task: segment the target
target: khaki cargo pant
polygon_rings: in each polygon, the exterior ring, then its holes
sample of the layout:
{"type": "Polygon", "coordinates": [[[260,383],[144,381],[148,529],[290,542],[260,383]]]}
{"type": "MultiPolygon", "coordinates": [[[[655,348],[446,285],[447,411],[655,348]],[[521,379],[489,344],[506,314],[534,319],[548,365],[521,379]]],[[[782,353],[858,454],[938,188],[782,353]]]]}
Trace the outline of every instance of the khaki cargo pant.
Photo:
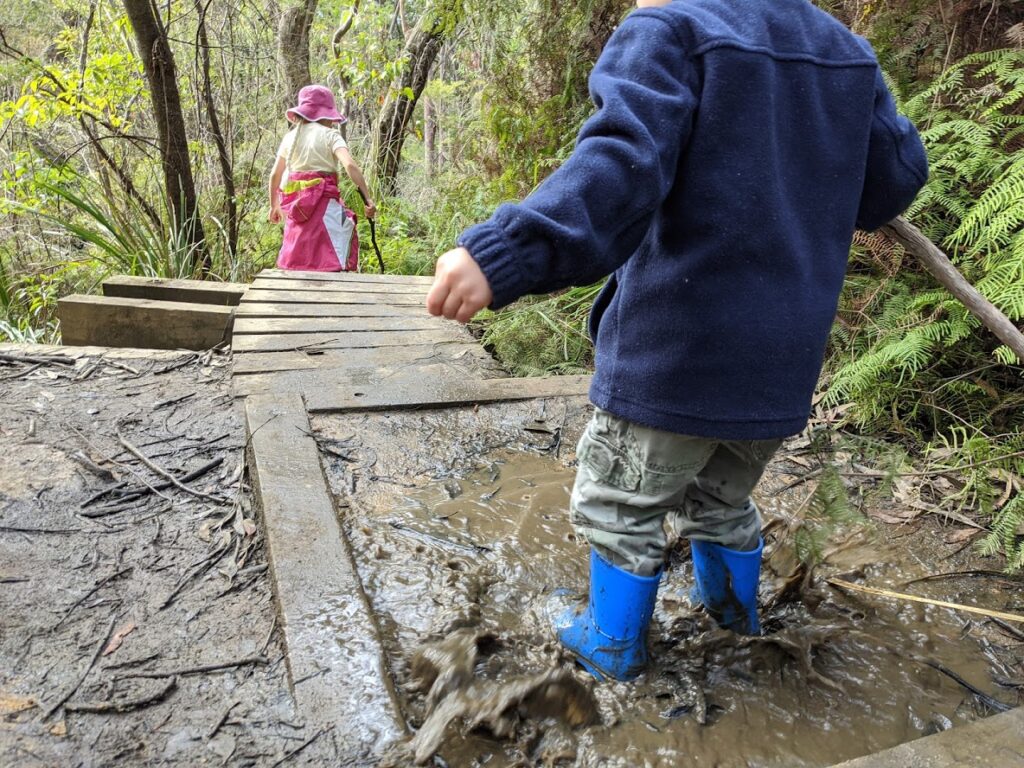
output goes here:
{"type": "Polygon", "coordinates": [[[668,433],[624,420],[597,408],[576,449],[579,465],[571,498],[571,515],[576,531],[612,563],[637,575],[653,575],[663,566],[667,544],[666,523],[675,536],[715,542],[731,549],[749,551],[757,547],[761,528],[760,514],[749,496],[762,475],[766,464],[782,443],[781,439],[750,441],[719,440],[668,433]]]}

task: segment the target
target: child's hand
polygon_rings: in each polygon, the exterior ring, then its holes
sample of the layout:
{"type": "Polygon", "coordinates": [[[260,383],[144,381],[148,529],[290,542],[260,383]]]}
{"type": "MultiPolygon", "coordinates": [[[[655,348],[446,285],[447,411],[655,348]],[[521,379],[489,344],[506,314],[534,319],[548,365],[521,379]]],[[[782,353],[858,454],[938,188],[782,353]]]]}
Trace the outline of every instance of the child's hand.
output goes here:
{"type": "Polygon", "coordinates": [[[462,323],[466,323],[478,312],[489,305],[493,298],[491,289],[484,273],[466,249],[461,247],[445,253],[438,261],[435,270],[435,278],[426,300],[426,308],[434,316],[441,315],[449,319],[455,319],[462,323]]]}
{"type": "Polygon", "coordinates": [[[272,223],[280,223],[283,218],[283,213],[281,208],[279,204],[271,206],[270,211],[268,216],[268,220],[272,223]]]}

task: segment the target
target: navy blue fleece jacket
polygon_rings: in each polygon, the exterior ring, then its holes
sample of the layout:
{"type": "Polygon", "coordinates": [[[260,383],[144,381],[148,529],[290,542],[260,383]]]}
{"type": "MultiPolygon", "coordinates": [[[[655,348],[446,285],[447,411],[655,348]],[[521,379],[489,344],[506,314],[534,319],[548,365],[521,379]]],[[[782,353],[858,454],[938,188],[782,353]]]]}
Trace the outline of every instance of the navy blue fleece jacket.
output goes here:
{"type": "Polygon", "coordinates": [[[854,228],[875,229],[906,209],[927,177],[926,155],[914,127],[896,111],[870,46],[806,0],[677,0],[669,5],[632,12],[610,39],[592,73],[589,86],[597,111],[584,125],[571,158],[522,203],[501,206],[488,221],[469,228],[459,240],[481,266],[492,288],[496,309],[527,293],[543,293],[613,275],[592,309],[591,330],[596,346],[596,371],[591,391],[593,403],[623,418],[672,432],[726,439],[763,439],[796,433],[805,426],[844,275],[854,228]]]}

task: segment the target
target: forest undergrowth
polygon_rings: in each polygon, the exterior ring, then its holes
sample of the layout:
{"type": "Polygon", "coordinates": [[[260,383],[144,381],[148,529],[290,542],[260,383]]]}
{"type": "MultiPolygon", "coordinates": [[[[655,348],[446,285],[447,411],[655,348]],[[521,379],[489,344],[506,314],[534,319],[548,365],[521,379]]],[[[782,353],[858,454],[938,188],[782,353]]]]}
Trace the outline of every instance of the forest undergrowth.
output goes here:
{"type": "MultiPolygon", "coordinates": [[[[604,42],[633,2],[598,0],[567,4],[541,0],[438,0],[361,4],[333,0],[277,2],[170,0],[160,20],[174,58],[196,202],[167,193],[150,89],[127,12],[135,0],[54,1],[8,0],[0,18],[0,340],[52,342],[60,338],[54,307],[61,294],[95,291],[104,277],[115,273],[244,281],[274,261],[281,230],[266,221],[266,173],[286,124],[283,115],[295,62],[274,55],[287,21],[308,12],[307,73],[338,91],[350,119],[346,132],[356,158],[377,180],[380,243],[389,272],[427,274],[463,228],[486,217],[497,203],[525,197],[569,155],[579,125],[590,112],[586,77],[604,42]],[[382,115],[394,113],[411,104],[399,137],[384,131],[382,115]],[[400,162],[382,172],[382,147],[397,143],[400,162]],[[429,79],[409,79],[428,55],[429,79]],[[431,34],[435,50],[416,45],[431,34]]],[[[1024,568],[1024,366],[894,242],[879,234],[857,233],[809,436],[833,461],[812,507],[844,515],[850,501],[836,487],[862,497],[854,479],[867,465],[884,468],[870,483],[915,508],[983,521],[983,551],[1005,555],[1007,569],[1024,568]]],[[[953,4],[936,0],[820,0],[820,4],[873,42],[902,110],[918,124],[928,149],[932,176],[907,216],[947,253],[967,278],[1018,325],[1024,318],[1024,5],[1006,0],[953,4]]],[[[598,286],[582,286],[552,296],[528,298],[475,323],[484,343],[518,376],[586,372],[594,363],[585,320],[598,286]]],[[[372,252],[363,248],[365,269],[376,269],[372,252]]],[[[362,213],[353,188],[345,197],[362,213]]]]}

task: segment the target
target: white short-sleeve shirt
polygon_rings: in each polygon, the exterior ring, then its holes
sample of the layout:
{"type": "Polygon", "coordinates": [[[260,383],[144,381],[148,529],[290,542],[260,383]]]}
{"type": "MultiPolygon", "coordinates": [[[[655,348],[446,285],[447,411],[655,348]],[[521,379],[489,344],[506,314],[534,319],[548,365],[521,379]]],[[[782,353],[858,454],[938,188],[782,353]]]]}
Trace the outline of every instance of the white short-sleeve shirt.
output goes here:
{"type": "Polygon", "coordinates": [[[337,150],[347,148],[347,143],[338,130],[324,126],[318,123],[299,123],[285,135],[278,149],[277,156],[285,159],[288,171],[301,172],[305,171],[333,173],[337,172],[338,162],[335,154],[337,150]]]}

